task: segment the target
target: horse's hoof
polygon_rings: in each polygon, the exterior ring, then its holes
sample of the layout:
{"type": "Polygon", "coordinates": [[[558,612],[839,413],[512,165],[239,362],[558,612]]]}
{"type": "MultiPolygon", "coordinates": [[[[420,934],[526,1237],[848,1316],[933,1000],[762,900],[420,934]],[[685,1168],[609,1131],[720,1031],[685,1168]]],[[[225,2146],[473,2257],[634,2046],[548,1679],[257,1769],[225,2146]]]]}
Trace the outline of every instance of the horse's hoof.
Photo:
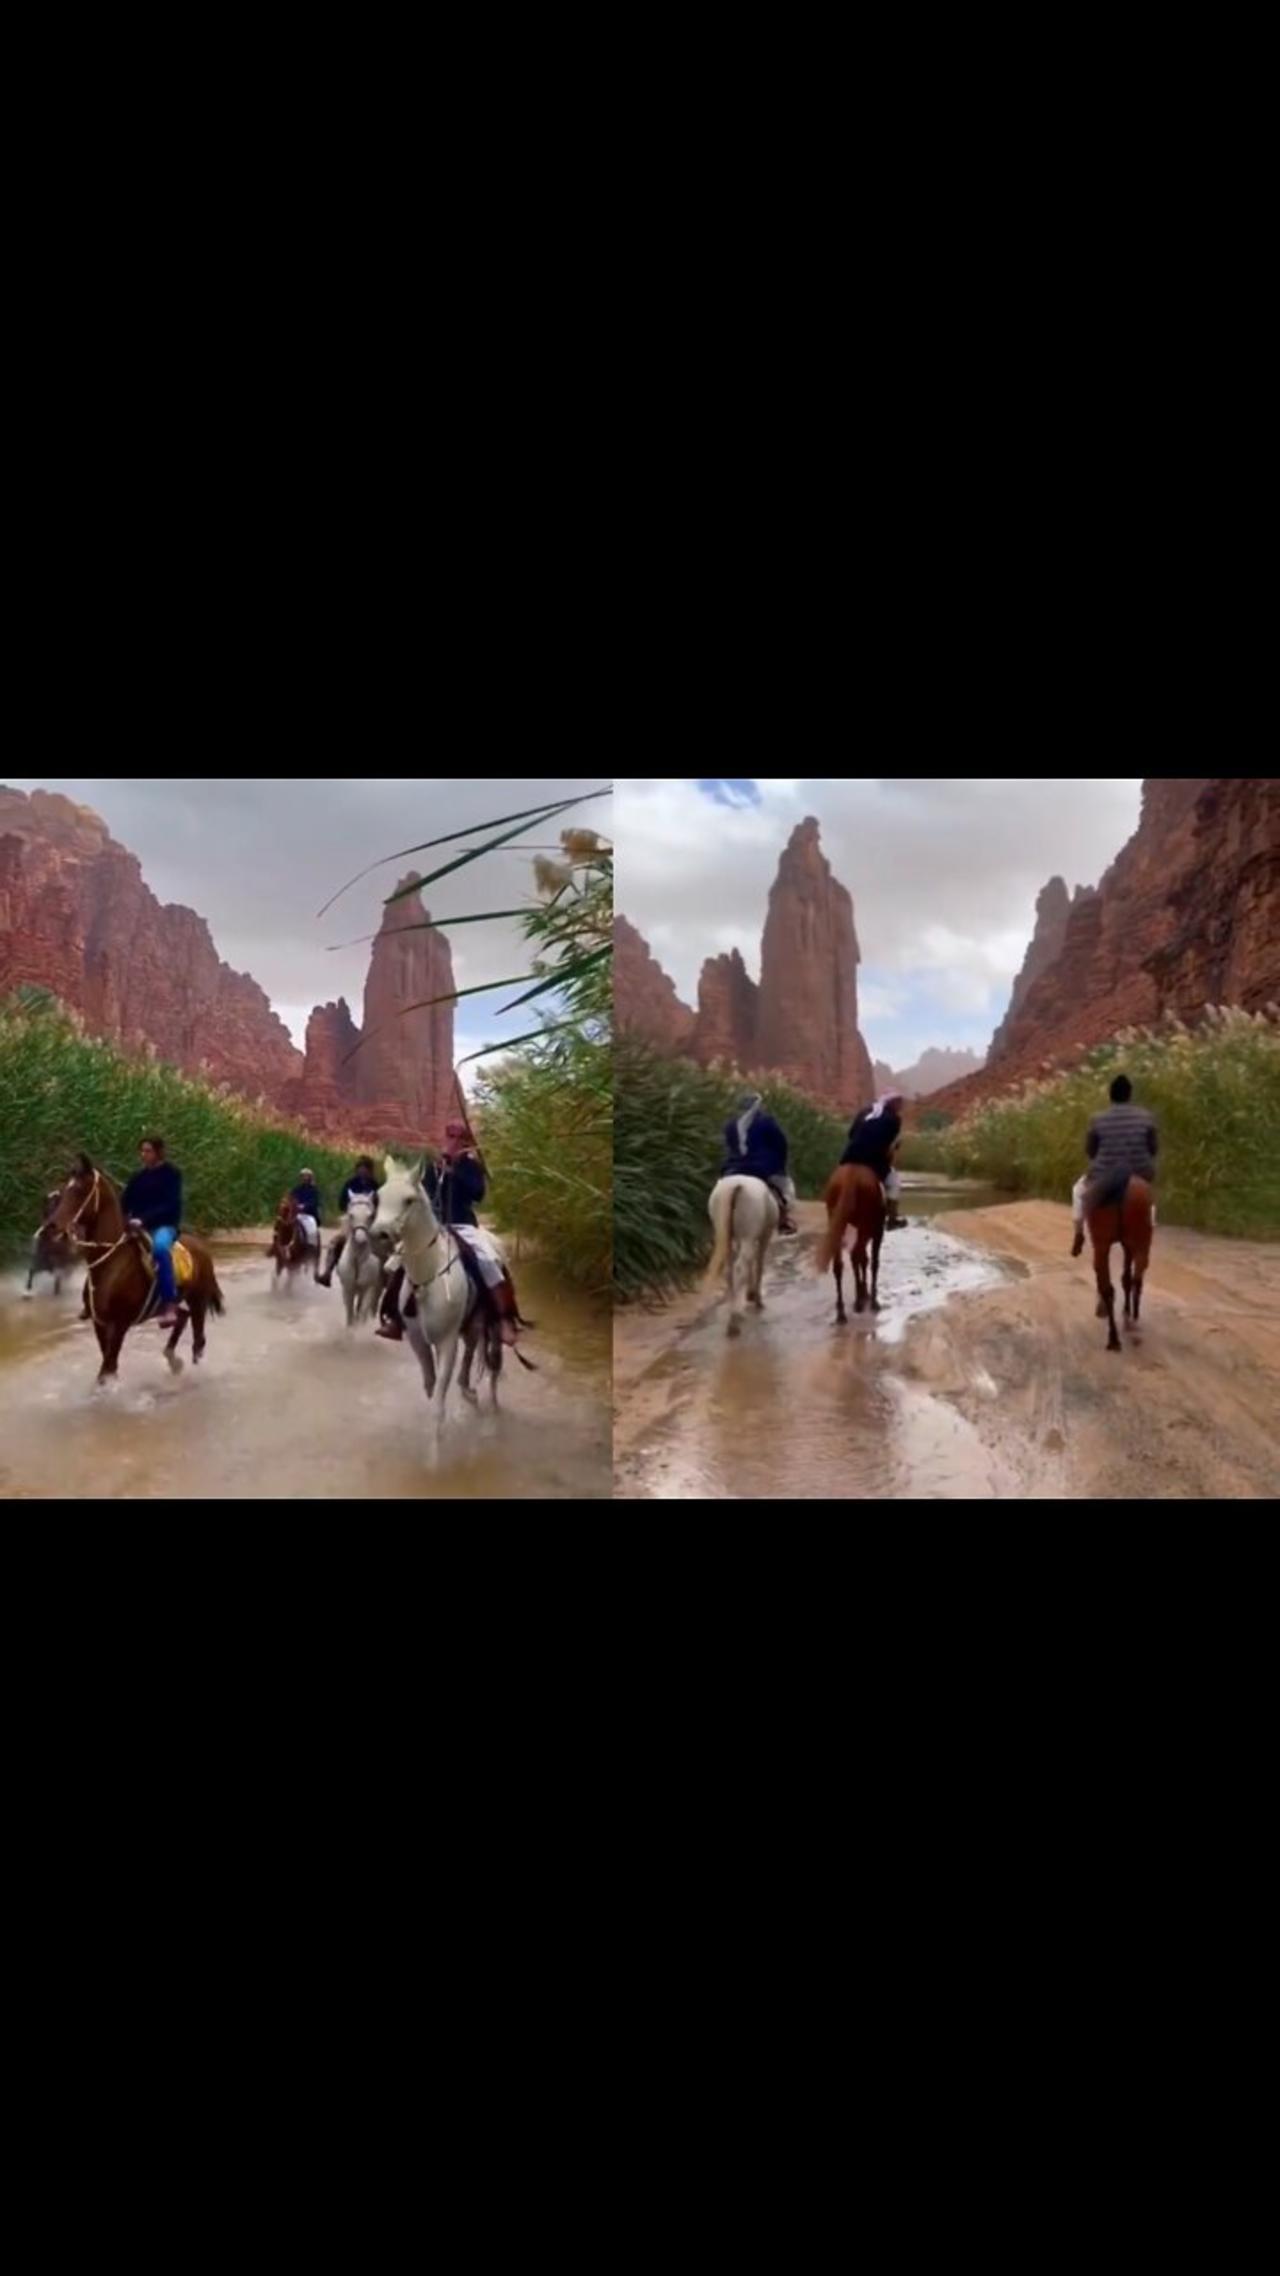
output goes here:
{"type": "Polygon", "coordinates": [[[728,1338],[732,1340],[740,1337],[742,1331],[741,1322],[735,1315],[729,1320],[727,1331],[728,1338]]]}
{"type": "Polygon", "coordinates": [[[1109,1340],[1107,1347],[1108,1352],[1121,1353],[1123,1348],[1119,1337],[1114,1337],[1109,1340]]]}
{"type": "Polygon", "coordinates": [[[1101,1320],[1105,1320],[1108,1316],[1108,1310],[1104,1301],[1100,1299],[1097,1304],[1096,1308],[1095,1317],[1101,1320]]]}
{"type": "Polygon", "coordinates": [[[870,1306],[871,1311],[876,1314],[879,1314],[883,1308],[878,1300],[873,1299],[870,1306]]]}
{"type": "Polygon", "coordinates": [[[185,1367],[184,1361],[176,1354],[165,1353],[166,1358],[171,1374],[177,1377],[183,1374],[185,1367]]]}
{"type": "Polygon", "coordinates": [[[461,1387],[461,1395],[472,1407],[479,1406],[479,1394],[473,1389],[461,1387]]]}

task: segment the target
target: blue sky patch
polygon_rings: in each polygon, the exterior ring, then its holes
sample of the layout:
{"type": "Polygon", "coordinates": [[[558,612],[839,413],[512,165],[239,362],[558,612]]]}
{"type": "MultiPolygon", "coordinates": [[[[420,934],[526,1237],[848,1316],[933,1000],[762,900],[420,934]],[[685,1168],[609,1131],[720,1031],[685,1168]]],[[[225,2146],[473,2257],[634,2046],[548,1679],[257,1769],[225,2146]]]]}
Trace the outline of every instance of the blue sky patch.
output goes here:
{"type": "Polygon", "coordinates": [[[761,805],[761,795],[754,778],[695,778],[701,792],[718,804],[732,808],[761,805]]]}

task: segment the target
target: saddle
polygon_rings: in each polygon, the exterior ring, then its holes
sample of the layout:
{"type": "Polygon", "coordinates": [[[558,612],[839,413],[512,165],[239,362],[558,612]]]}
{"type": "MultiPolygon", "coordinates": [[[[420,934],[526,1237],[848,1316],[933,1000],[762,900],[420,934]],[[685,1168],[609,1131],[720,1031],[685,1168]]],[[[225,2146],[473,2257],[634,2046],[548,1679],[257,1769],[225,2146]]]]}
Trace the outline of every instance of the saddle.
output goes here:
{"type": "MultiPolygon", "coordinates": [[[[177,1241],[171,1252],[176,1284],[180,1291],[190,1285],[195,1275],[195,1261],[182,1242],[177,1241]]],[[[144,1265],[151,1280],[156,1280],[153,1244],[149,1233],[145,1232],[137,1237],[144,1265]]]]}

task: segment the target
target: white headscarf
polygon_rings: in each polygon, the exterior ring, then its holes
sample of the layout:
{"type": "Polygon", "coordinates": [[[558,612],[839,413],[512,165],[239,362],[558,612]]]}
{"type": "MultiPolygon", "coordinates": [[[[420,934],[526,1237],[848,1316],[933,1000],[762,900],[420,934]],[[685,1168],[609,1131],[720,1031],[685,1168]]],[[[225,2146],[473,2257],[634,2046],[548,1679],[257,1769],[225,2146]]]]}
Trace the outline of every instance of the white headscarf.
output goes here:
{"type": "Polygon", "coordinates": [[[763,1109],[763,1101],[760,1094],[750,1093],[744,1095],[740,1102],[740,1117],[736,1124],[736,1128],[739,1150],[744,1156],[747,1150],[750,1131],[756,1119],[763,1109]]]}
{"type": "Polygon", "coordinates": [[[892,1091],[878,1099],[868,1115],[868,1122],[877,1121],[892,1106],[896,1105],[900,1106],[905,1103],[902,1094],[892,1091]]]}

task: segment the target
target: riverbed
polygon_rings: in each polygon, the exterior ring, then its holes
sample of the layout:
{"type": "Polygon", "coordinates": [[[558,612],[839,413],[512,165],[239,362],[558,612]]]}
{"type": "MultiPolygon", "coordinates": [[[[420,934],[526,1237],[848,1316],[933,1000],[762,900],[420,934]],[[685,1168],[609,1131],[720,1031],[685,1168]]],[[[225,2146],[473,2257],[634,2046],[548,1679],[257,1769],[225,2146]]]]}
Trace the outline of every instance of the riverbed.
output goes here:
{"type": "Polygon", "coordinates": [[[521,1344],[539,1370],[532,1376],[507,1359],[497,1415],[461,1403],[455,1385],[443,1449],[437,1458],[434,1419],[411,1351],[376,1339],[370,1326],[348,1333],[341,1295],[303,1280],[275,1287],[264,1234],[213,1244],[228,1310],[209,1322],[207,1360],[183,1373],[170,1376],[157,1329],[142,1328],[126,1341],[117,1389],[97,1393],[98,1350],[92,1327],[80,1320],[80,1276],[56,1300],[46,1279],[27,1303],[16,1274],[0,1280],[0,1499],[192,1499],[608,1499],[611,1489],[609,1314],[585,1298],[558,1290],[548,1266],[528,1257],[518,1266],[522,1309],[538,1326],[521,1344]]]}
{"type": "Polygon", "coordinates": [[[909,1227],[884,1240],[880,1313],[836,1324],[833,1283],[814,1269],[825,1214],[817,1203],[801,1205],[801,1237],[774,1243],[765,1283],[766,1309],[729,1342],[723,1301],[699,1288],[664,1306],[626,1308],[615,1321],[615,1492],[626,1499],[1017,1500],[1271,1499],[1280,1493],[1280,1245],[1222,1241],[1180,1230],[1157,1231],[1139,1335],[1125,1334],[1123,1353],[1108,1354],[1089,1257],[1071,1260],[1069,1210],[1046,1202],[999,1204],[988,1191],[917,1178],[903,1196],[909,1227]]]}

